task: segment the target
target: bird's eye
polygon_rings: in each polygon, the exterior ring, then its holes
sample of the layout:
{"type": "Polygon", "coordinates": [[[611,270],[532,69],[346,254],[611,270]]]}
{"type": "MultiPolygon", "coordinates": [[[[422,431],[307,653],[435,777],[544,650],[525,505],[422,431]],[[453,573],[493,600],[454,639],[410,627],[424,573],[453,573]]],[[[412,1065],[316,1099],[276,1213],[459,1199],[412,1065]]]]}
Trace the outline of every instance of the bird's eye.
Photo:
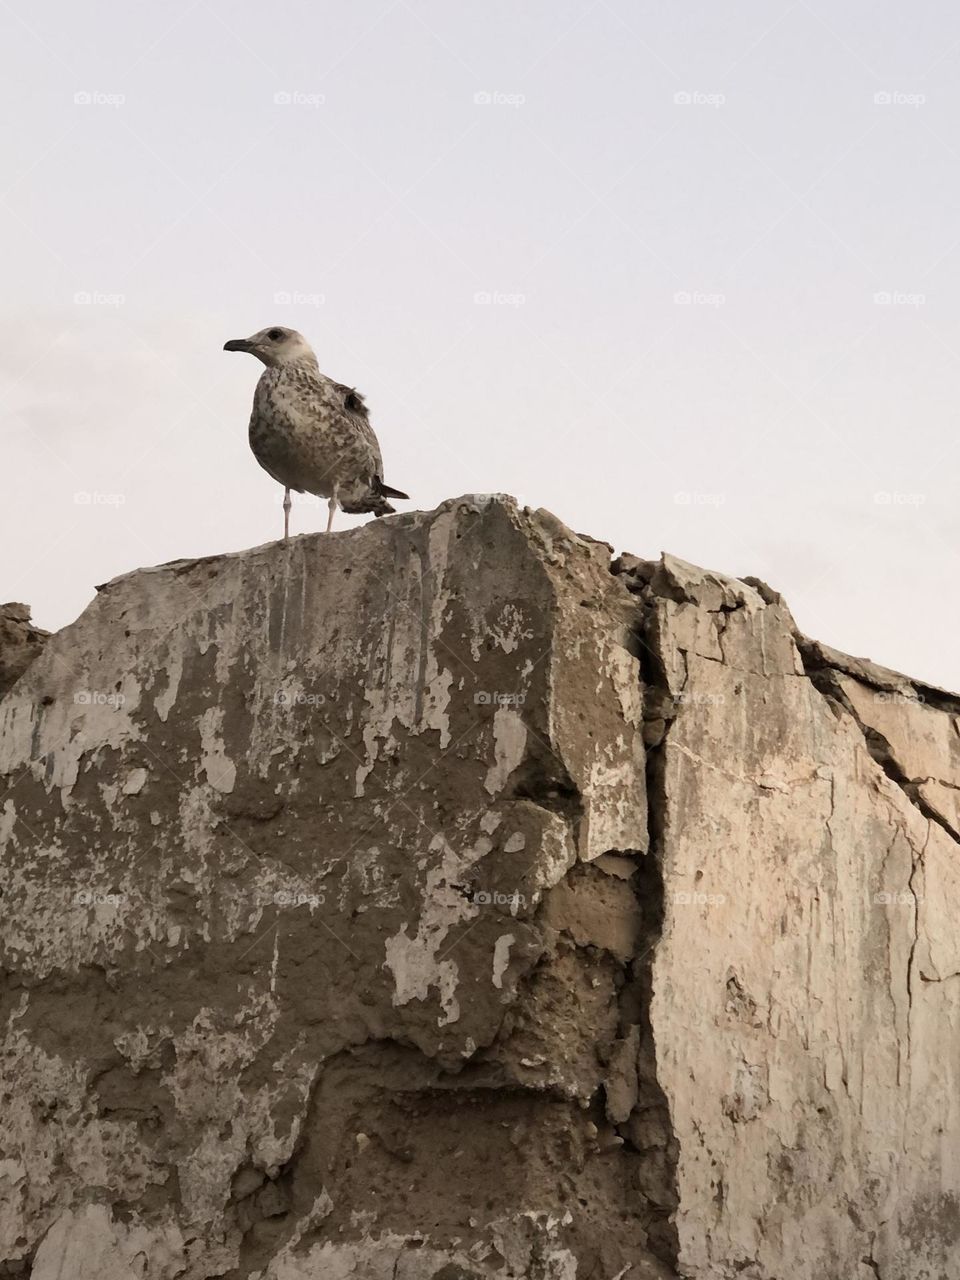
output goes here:
{"type": "Polygon", "coordinates": [[[270,330],[267,335],[270,340],[276,342],[280,341],[284,337],[283,330],[275,328],[270,330]]]}

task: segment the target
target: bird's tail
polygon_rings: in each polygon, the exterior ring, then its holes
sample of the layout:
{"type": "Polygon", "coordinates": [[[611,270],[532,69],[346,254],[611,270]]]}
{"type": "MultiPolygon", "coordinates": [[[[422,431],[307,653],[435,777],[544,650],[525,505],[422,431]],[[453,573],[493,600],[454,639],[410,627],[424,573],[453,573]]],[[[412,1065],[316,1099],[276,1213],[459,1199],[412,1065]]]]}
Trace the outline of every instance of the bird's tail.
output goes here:
{"type": "Polygon", "coordinates": [[[396,498],[404,500],[409,500],[409,495],[401,491],[386,485],[379,476],[375,476],[372,487],[375,493],[380,496],[387,498],[396,498]]]}
{"type": "Polygon", "coordinates": [[[407,494],[384,484],[380,477],[375,476],[368,490],[360,496],[351,498],[346,496],[340,499],[339,505],[344,512],[351,514],[374,513],[377,517],[395,513],[395,508],[386,499],[390,498],[409,499],[407,494]]]}

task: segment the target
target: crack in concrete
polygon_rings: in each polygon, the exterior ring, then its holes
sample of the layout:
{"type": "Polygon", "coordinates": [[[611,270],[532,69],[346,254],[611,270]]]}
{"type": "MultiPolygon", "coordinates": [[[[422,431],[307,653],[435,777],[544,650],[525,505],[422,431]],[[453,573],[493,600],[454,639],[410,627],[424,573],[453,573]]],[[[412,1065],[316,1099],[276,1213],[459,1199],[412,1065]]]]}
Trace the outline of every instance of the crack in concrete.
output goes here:
{"type": "Polygon", "coordinates": [[[869,754],[888,778],[897,785],[914,808],[929,822],[936,823],[955,843],[960,844],[960,836],[953,828],[919,792],[917,782],[909,778],[897,759],[895,751],[888,739],[878,731],[862,721],[837,679],[835,667],[819,667],[807,672],[813,686],[827,699],[840,707],[859,729],[869,754]]]}
{"type": "MultiPolygon", "coordinates": [[[[908,889],[913,899],[913,935],[907,962],[906,985],[908,1002],[907,1013],[907,1049],[906,1053],[908,1076],[912,1069],[912,1022],[914,989],[913,980],[915,957],[920,938],[919,900],[914,883],[915,876],[922,863],[929,840],[930,832],[928,827],[927,838],[921,851],[916,851],[909,840],[911,852],[911,870],[908,882],[908,889]]],[[[906,1142],[904,1148],[906,1152],[906,1142]]]]}

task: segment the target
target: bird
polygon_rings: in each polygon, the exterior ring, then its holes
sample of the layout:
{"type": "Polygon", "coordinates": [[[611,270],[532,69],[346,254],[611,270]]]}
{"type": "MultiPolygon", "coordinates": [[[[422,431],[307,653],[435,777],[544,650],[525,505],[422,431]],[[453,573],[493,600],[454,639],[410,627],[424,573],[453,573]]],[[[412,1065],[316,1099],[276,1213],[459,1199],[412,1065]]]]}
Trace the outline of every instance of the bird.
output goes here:
{"type": "Polygon", "coordinates": [[[337,507],[347,513],[372,513],[378,517],[396,512],[388,499],[408,499],[408,494],[384,484],[382,457],[363,397],[356,389],[337,382],[320,372],[317,356],[302,335],[293,329],[274,325],[245,338],[226,341],[223,350],[249,352],[265,365],[256,387],[249,427],[249,445],[259,465],[284,487],[284,539],[289,538],[290,490],[328,499],[327,533],[331,531],[337,507]]]}

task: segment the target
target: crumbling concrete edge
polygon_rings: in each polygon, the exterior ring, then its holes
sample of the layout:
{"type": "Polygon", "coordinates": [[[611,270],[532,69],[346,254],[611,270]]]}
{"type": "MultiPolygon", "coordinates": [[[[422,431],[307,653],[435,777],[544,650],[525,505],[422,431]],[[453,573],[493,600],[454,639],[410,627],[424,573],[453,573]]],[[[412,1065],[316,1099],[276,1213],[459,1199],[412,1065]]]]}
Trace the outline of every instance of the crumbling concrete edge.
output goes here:
{"type": "MultiPolygon", "coordinates": [[[[960,823],[952,813],[946,818],[924,794],[923,787],[933,778],[911,777],[898,745],[866,721],[845,691],[844,680],[872,693],[878,703],[914,703],[949,717],[960,734],[960,695],[871,662],[842,653],[804,635],[795,624],[783,597],[758,578],[715,574],[678,561],[665,553],[656,561],[623,554],[612,561],[611,572],[622,579],[639,604],[640,618],[636,630],[644,689],[644,728],[648,751],[648,801],[651,856],[656,866],[663,866],[669,809],[666,772],[666,749],[673,726],[688,692],[688,657],[695,653],[700,660],[709,657],[692,639],[685,649],[684,628],[661,630],[659,612],[679,608],[703,615],[732,613],[745,604],[752,610],[775,606],[796,649],[796,676],[806,681],[825,702],[834,717],[849,722],[863,739],[865,752],[893,786],[901,792],[929,834],[938,826],[955,843],[960,843],[960,823]],[[684,577],[689,573],[695,585],[689,592],[684,577]]],[[[913,856],[908,889],[915,903],[914,934],[907,967],[906,986],[910,1007],[915,979],[939,981],[914,968],[919,939],[919,887],[915,882],[923,867],[926,843],[908,837],[913,856]]],[[[728,664],[723,642],[726,620],[715,619],[717,659],[728,664]]],[[[876,1231],[862,1262],[879,1276],[876,1231]]],[[[687,1274],[681,1259],[673,1261],[682,1276],[687,1274]]]]}

